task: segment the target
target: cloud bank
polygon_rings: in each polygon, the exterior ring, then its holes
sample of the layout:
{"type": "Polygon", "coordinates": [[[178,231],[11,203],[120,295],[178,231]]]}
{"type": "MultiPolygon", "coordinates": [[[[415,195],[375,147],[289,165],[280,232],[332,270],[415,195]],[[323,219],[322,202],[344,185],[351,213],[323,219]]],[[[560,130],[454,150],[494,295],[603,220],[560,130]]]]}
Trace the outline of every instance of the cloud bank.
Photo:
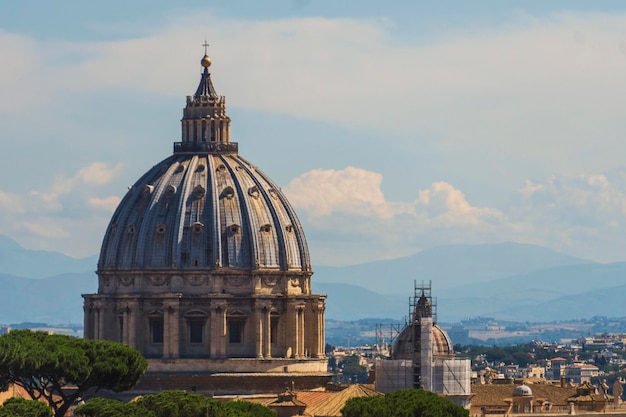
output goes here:
{"type": "MultiPolygon", "coordinates": [[[[200,46],[189,42],[204,33],[211,42],[212,69],[219,92],[227,94],[229,106],[322,123],[376,137],[377,144],[363,144],[330,168],[288,173],[293,180],[285,189],[303,217],[316,263],[347,263],[406,255],[432,245],[512,240],[541,244],[577,255],[603,260],[622,259],[625,189],[622,156],[626,151],[623,133],[626,129],[626,82],[626,15],[561,13],[539,18],[522,16],[501,27],[450,33],[446,38],[425,38],[406,43],[393,38],[390,20],[310,18],[271,20],[224,19],[209,12],[196,11],[150,27],[140,37],[104,42],[41,40],[0,30],[0,51],[6,64],[0,68],[0,138],[4,145],[22,144],[22,150],[46,142],[65,152],[52,156],[37,151],[5,161],[0,167],[0,175],[15,179],[0,189],[0,231],[31,247],[54,249],[80,256],[97,252],[106,222],[119,197],[114,194],[136,178],[121,178],[121,166],[149,168],[156,162],[146,148],[133,148],[118,125],[101,121],[128,117],[138,126],[136,143],[153,144],[150,127],[162,128],[160,116],[126,106],[128,97],[140,96],[146,101],[181,99],[199,75],[200,46]],[[415,175],[384,184],[400,158],[409,163],[422,153],[438,157],[440,177],[423,185],[415,175]],[[384,145],[404,154],[378,160],[366,169],[355,168],[350,156],[376,153],[384,145]],[[451,178],[461,177],[478,182],[487,194],[494,183],[514,191],[482,199],[451,178]],[[71,117],[106,95],[114,105],[95,111],[91,125],[71,117]],[[397,199],[386,198],[384,191],[392,188],[397,199]],[[25,182],[28,174],[38,185],[25,182]]],[[[322,148],[306,156],[320,166],[332,149],[322,148]]],[[[275,149],[277,165],[285,155],[275,149]]],[[[176,124],[178,113],[168,123],[176,124]]]]}
{"type": "Polygon", "coordinates": [[[510,196],[505,208],[479,207],[471,204],[461,190],[446,182],[435,182],[425,189],[407,190],[407,199],[414,198],[409,202],[386,200],[381,187],[383,178],[381,174],[354,167],[348,167],[342,170],[316,170],[308,172],[290,182],[283,190],[301,215],[306,230],[315,230],[309,237],[314,254],[322,254],[325,262],[336,265],[360,263],[382,258],[392,258],[412,254],[423,248],[453,243],[489,243],[512,241],[539,244],[579,256],[607,261],[622,260],[621,242],[626,230],[626,172],[615,173],[611,178],[599,174],[570,177],[551,177],[542,181],[528,182],[510,196]]]}

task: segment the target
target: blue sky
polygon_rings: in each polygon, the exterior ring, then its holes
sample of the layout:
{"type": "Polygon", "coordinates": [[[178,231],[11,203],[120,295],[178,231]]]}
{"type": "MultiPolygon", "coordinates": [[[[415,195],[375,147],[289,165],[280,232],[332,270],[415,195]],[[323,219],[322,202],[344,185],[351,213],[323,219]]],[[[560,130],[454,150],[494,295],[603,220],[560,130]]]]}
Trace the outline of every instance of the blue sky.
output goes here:
{"type": "Polygon", "coordinates": [[[233,137],[240,145],[240,153],[270,175],[289,196],[304,224],[315,264],[339,265],[407,255],[428,247],[453,243],[528,242],[599,261],[622,261],[626,237],[626,140],[626,4],[620,1],[536,1],[344,2],[305,0],[256,2],[166,1],[51,2],[27,1],[0,3],[0,138],[3,150],[0,167],[0,231],[29,248],[55,250],[77,257],[97,254],[106,223],[124,192],[142,173],[171,153],[171,143],[179,140],[179,123],[185,96],[196,90],[204,37],[209,40],[213,79],[219,93],[227,97],[233,137]]]}

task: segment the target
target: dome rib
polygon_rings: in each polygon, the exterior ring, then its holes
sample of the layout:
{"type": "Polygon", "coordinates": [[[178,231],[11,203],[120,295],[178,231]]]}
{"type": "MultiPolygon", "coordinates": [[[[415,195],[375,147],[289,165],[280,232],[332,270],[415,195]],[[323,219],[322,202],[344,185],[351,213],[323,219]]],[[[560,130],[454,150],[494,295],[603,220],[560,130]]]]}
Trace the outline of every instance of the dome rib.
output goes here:
{"type": "Polygon", "coordinates": [[[255,229],[260,227],[256,212],[251,210],[249,198],[247,194],[247,187],[243,188],[245,178],[237,172],[240,164],[237,158],[221,156],[220,158],[225,162],[228,170],[232,178],[234,187],[239,203],[240,221],[242,240],[242,250],[247,252],[248,256],[245,257],[248,262],[241,267],[254,267],[259,261],[258,257],[259,251],[258,235],[255,233],[255,229]],[[243,236],[247,237],[244,248],[244,241],[243,236]]]}
{"type": "Polygon", "coordinates": [[[222,216],[220,208],[219,195],[219,190],[217,186],[217,176],[215,162],[214,158],[206,158],[207,162],[207,195],[207,199],[209,194],[209,188],[211,192],[211,204],[205,204],[206,209],[204,210],[203,217],[205,220],[205,224],[210,225],[204,238],[207,239],[207,245],[212,246],[212,252],[213,258],[209,261],[214,265],[209,265],[211,269],[222,265],[221,252],[222,254],[221,224],[222,216]]]}
{"type": "Polygon", "coordinates": [[[269,266],[267,257],[263,266],[270,267],[276,267],[284,270],[287,265],[285,251],[285,244],[282,231],[284,226],[281,223],[277,214],[276,206],[271,202],[270,197],[266,191],[266,185],[259,181],[259,177],[255,176],[256,170],[254,170],[250,164],[245,161],[247,163],[239,165],[247,172],[249,178],[257,189],[259,194],[259,199],[262,199],[263,206],[269,218],[259,221],[254,230],[261,238],[257,240],[262,242],[262,248],[271,254],[278,252],[278,258],[269,266]],[[270,223],[279,227],[274,227],[271,231],[272,234],[271,239],[272,241],[270,245],[274,249],[267,250],[263,233],[259,231],[261,224],[268,224],[270,223]],[[283,244],[279,244],[282,240],[283,244]]]}

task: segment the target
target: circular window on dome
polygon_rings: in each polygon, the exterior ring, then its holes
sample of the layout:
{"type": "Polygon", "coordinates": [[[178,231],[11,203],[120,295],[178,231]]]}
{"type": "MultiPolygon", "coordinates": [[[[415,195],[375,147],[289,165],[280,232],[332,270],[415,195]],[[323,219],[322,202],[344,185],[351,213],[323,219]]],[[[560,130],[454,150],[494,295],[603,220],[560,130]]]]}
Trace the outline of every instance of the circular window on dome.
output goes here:
{"type": "Polygon", "coordinates": [[[176,193],[176,187],[170,184],[170,185],[167,186],[165,192],[166,190],[166,195],[170,196],[176,193]]]}
{"type": "Polygon", "coordinates": [[[203,197],[204,197],[206,191],[204,187],[201,185],[199,184],[195,186],[193,190],[192,195],[194,199],[199,199],[203,197]]]}
{"type": "Polygon", "coordinates": [[[154,186],[152,185],[145,185],[143,189],[143,196],[146,197],[152,194],[154,189],[154,186]]]}
{"type": "Polygon", "coordinates": [[[234,190],[233,188],[229,186],[230,187],[226,187],[222,192],[220,196],[222,198],[228,199],[232,199],[234,196],[234,190]]]}
{"type": "Polygon", "coordinates": [[[194,233],[198,234],[202,233],[204,226],[203,224],[199,222],[195,222],[192,226],[192,229],[194,233]]]}
{"type": "Polygon", "coordinates": [[[257,199],[260,197],[260,193],[258,187],[256,186],[254,186],[249,188],[248,193],[250,196],[256,199],[257,199]]]}
{"type": "Polygon", "coordinates": [[[266,225],[262,225],[260,230],[265,233],[267,233],[271,232],[271,225],[269,224],[264,224],[266,225]]]}
{"type": "Polygon", "coordinates": [[[287,225],[286,225],[285,229],[288,233],[292,233],[294,228],[293,229],[293,225],[289,224],[287,225]]]}
{"type": "Polygon", "coordinates": [[[156,226],[156,230],[157,234],[165,234],[166,230],[166,225],[164,224],[159,224],[156,226]]]}
{"type": "Polygon", "coordinates": [[[134,234],[135,233],[135,229],[136,229],[134,224],[129,224],[127,227],[127,229],[130,234],[134,234]]]}
{"type": "Polygon", "coordinates": [[[196,171],[197,172],[203,172],[205,169],[205,165],[201,164],[197,166],[196,171]]]}
{"type": "Polygon", "coordinates": [[[279,199],[277,191],[273,188],[271,188],[270,190],[269,188],[269,193],[271,196],[273,198],[277,200],[279,199]]]}
{"type": "Polygon", "coordinates": [[[230,224],[232,225],[228,226],[228,230],[229,232],[234,234],[239,232],[240,228],[240,226],[236,224],[230,224]]]}

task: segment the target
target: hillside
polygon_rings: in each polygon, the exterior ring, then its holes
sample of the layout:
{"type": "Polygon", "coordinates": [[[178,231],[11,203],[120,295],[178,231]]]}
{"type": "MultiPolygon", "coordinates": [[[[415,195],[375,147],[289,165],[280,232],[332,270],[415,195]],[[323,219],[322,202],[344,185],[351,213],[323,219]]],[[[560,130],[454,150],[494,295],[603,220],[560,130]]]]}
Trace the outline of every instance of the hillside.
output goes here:
{"type": "Polygon", "coordinates": [[[6,236],[0,234],[0,273],[5,274],[31,278],[42,278],[62,274],[89,271],[96,271],[97,257],[96,255],[81,259],[74,258],[55,252],[39,250],[31,250],[21,247],[18,243],[6,236]]]}
{"type": "Polygon", "coordinates": [[[504,277],[524,274],[543,269],[559,266],[587,264],[591,261],[569,256],[540,246],[514,243],[513,242],[487,245],[452,245],[428,249],[408,257],[344,267],[315,267],[314,282],[344,283],[361,286],[375,292],[383,294],[405,294],[413,289],[414,280],[427,282],[431,280],[436,291],[461,285],[481,283],[504,277]]]}

